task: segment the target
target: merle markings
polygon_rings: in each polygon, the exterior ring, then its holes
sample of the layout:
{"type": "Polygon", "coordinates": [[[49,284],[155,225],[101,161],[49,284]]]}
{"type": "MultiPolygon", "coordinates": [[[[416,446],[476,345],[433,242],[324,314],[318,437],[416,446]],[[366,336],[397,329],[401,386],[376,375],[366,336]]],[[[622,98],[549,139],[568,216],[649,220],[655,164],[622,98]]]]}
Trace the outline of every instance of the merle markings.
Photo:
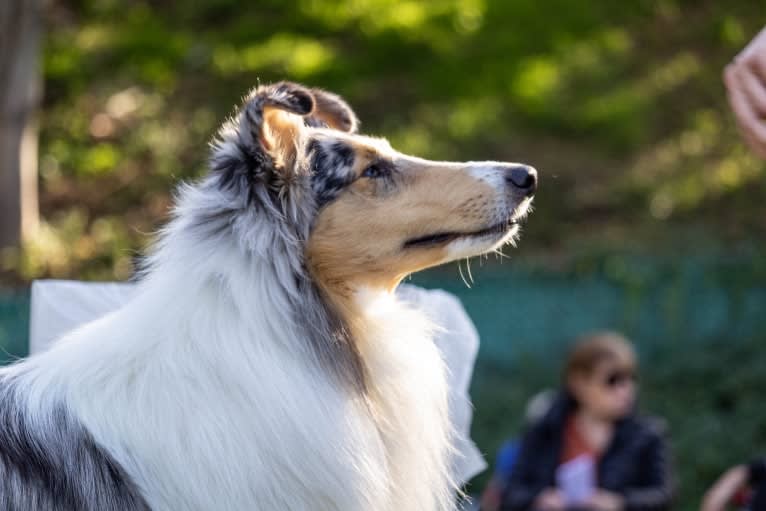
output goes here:
{"type": "Polygon", "coordinates": [[[49,409],[33,414],[28,409],[20,391],[25,388],[16,385],[6,377],[0,377],[0,480],[0,508],[9,511],[37,510],[44,511],[149,511],[149,507],[128,475],[106,451],[102,449],[63,404],[52,405],[49,409]]]}

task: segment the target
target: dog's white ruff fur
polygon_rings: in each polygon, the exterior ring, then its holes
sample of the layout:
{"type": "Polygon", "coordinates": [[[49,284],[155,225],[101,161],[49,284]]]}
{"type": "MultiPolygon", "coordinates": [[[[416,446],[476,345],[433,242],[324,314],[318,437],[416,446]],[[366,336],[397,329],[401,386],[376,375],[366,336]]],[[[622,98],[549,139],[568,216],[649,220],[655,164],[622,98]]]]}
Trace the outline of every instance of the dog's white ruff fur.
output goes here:
{"type": "Polygon", "coordinates": [[[154,270],[125,307],[67,335],[50,350],[13,368],[27,389],[31,416],[41,415],[56,402],[62,401],[132,478],[153,510],[404,510],[450,509],[453,499],[445,482],[449,441],[446,382],[442,360],[430,338],[431,326],[421,314],[398,302],[392,294],[361,289],[357,296],[367,330],[359,345],[368,370],[369,400],[343,386],[314,363],[294,323],[278,280],[283,277],[255,258],[246,259],[237,246],[195,244],[184,234],[182,215],[169,227],[153,262],[154,270]]]}
{"type": "MultiPolygon", "coordinates": [[[[479,346],[479,334],[458,297],[442,289],[427,289],[408,284],[401,284],[396,291],[397,297],[422,311],[438,326],[433,339],[443,358],[448,375],[449,413],[453,429],[456,452],[452,460],[454,477],[458,486],[464,485],[488,467],[480,451],[471,438],[473,411],[469,390],[479,346]]],[[[52,343],[70,331],[122,307],[133,297],[137,284],[133,282],[104,282],[43,279],[33,281],[30,296],[30,317],[29,346],[30,354],[36,354],[49,348],[52,343]]]]}

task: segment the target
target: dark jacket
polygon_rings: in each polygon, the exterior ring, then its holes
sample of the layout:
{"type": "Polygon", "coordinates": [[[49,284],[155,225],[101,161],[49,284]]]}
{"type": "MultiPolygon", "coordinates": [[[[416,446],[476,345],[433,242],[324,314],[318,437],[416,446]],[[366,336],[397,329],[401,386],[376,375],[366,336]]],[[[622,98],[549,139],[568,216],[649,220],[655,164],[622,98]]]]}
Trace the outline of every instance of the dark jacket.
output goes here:
{"type": "Polygon", "coordinates": [[[749,465],[749,485],[754,491],[753,499],[750,504],[750,509],[757,511],[766,510],[766,457],[753,460],[749,465]]]}
{"type": "MultiPolygon", "coordinates": [[[[625,511],[664,510],[670,507],[674,491],[668,450],[663,435],[664,428],[658,420],[632,415],[618,422],[613,438],[608,448],[599,461],[597,471],[597,483],[600,488],[619,494],[625,499],[625,511]]],[[[555,400],[547,414],[529,428],[522,440],[520,452],[503,497],[502,507],[503,511],[521,511],[531,509],[532,503],[542,490],[555,486],[555,474],[561,458],[566,420],[577,406],[571,398],[562,394],[555,400]]]]}

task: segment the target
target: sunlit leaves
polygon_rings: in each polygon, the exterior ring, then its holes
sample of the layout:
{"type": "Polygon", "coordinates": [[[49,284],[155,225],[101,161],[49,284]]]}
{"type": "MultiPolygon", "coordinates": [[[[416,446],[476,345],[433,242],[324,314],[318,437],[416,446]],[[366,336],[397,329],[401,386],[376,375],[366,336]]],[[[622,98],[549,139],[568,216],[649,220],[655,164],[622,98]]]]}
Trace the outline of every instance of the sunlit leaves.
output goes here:
{"type": "MultiPolygon", "coordinates": [[[[462,0],[427,2],[384,0],[265,0],[249,6],[235,0],[159,3],[88,0],[58,3],[48,24],[44,63],[46,99],[43,112],[40,151],[43,213],[49,220],[80,206],[85,234],[101,218],[123,218],[130,247],[138,250],[165,214],[172,183],[197,176],[204,171],[208,139],[242,94],[255,83],[288,78],[339,91],[356,107],[366,132],[383,135],[405,152],[438,159],[488,159],[524,161],[540,166],[544,183],[524,247],[555,249],[593,243],[637,244],[669,228],[684,228],[689,218],[712,226],[725,220],[711,210],[727,200],[726,214],[765,231],[763,166],[743,149],[727,111],[719,70],[759,26],[759,9],[746,1],[704,5],[674,0],[573,4],[565,0],[536,1],[462,0]]],[[[114,268],[103,244],[87,260],[70,259],[70,274],[80,276],[80,268],[114,268]]],[[[44,276],[46,265],[34,265],[44,276]]],[[[55,231],[64,224],[51,222],[55,231]]]]}

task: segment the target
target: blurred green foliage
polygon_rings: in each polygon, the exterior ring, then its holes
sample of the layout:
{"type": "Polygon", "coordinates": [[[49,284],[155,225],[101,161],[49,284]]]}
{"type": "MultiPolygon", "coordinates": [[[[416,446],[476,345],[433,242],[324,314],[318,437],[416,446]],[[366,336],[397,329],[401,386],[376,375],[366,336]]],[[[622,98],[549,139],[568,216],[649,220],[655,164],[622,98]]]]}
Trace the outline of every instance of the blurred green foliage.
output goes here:
{"type": "Polygon", "coordinates": [[[564,0],[447,0],[436,2],[377,0],[263,0],[252,5],[230,0],[175,2],[157,0],[55,0],[49,7],[44,55],[45,93],[41,139],[42,208],[46,224],[40,236],[21,251],[6,251],[0,259],[5,274],[28,279],[36,277],[124,278],[131,272],[131,259],[167,215],[171,190],[179,179],[192,179],[204,171],[208,140],[242,95],[254,84],[287,78],[329,88],[346,96],[359,112],[365,132],[386,136],[401,150],[432,158],[513,160],[532,163],[541,170],[542,186],[521,254],[563,254],[603,246],[634,250],[670,252],[704,244],[731,246],[766,235],[764,166],[741,147],[727,108],[720,78],[721,69],[766,20],[760,5],[753,1],[677,0],[593,1],[575,4],[564,0]]]}

